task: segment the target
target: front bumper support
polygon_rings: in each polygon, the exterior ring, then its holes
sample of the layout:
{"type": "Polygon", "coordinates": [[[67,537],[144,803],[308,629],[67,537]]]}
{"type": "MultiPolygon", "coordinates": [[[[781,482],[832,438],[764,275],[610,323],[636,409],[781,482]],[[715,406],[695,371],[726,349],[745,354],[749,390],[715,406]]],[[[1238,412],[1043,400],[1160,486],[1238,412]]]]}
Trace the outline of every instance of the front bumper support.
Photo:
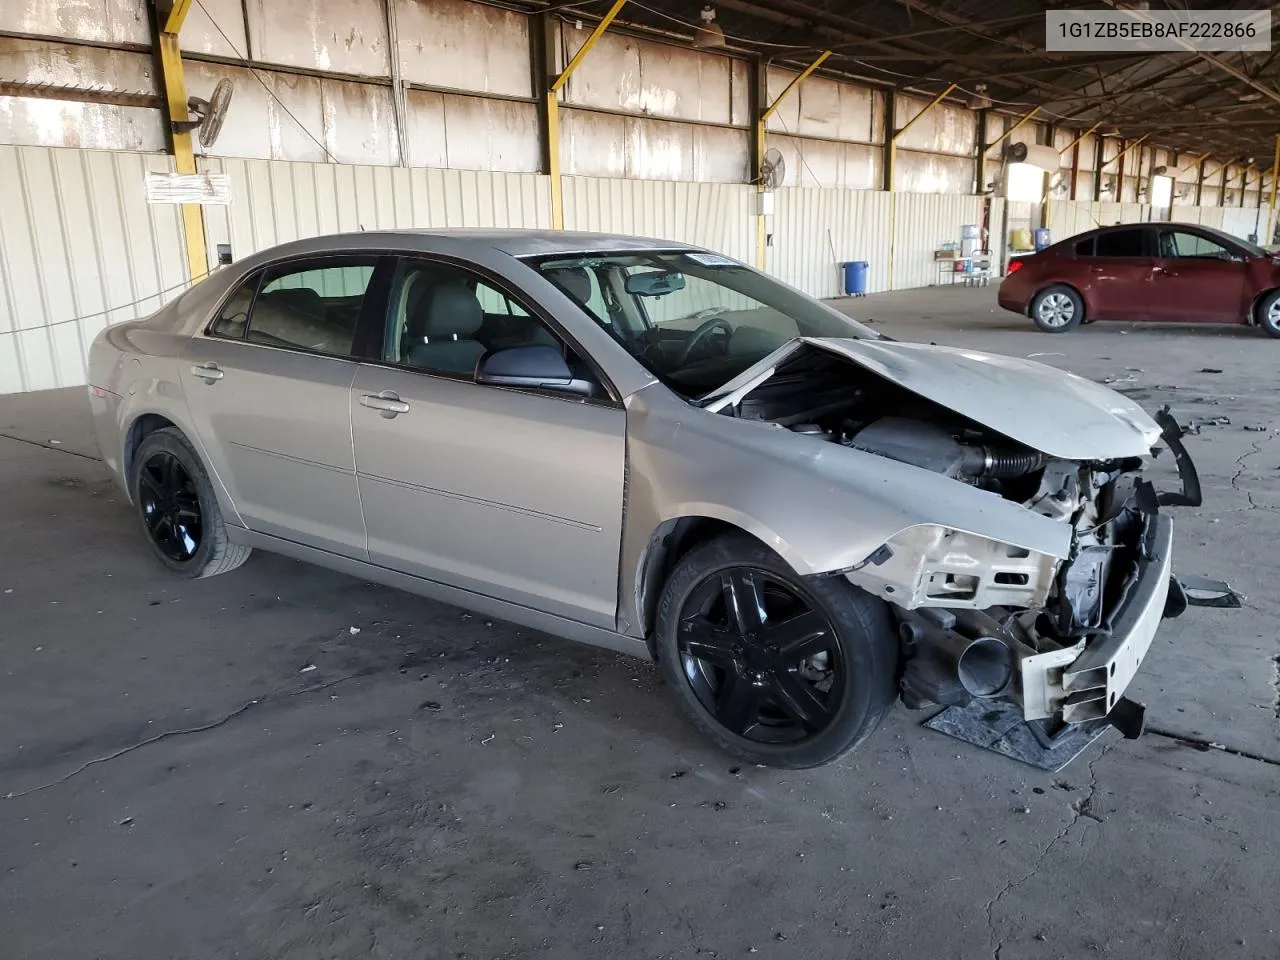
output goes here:
{"type": "Polygon", "coordinates": [[[1172,574],[1172,521],[1165,516],[1149,514],[1141,553],[1131,590],[1122,609],[1115,615],[1110,635],[1095,635],[1091,642],[1025,657],[1020,662],[1025,720],[1048,719],[1059,713],[1067,724],[1103,718],[1116,706],[1148,651],[1165,612],[1172,574]]]}

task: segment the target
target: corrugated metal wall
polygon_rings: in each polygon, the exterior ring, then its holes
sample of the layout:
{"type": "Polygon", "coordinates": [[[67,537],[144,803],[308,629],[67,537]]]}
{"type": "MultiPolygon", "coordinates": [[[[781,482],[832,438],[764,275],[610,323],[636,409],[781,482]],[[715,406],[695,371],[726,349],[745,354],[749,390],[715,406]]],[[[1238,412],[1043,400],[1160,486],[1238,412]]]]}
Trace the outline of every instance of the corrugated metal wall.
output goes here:
{"type": "Polygon", "coordinates": [[[188,280],[178,206],[146,203],[144,182],[147,171],[170,172],[169,157],[134,153],[0,146],[0,321],[0,394],[84,384],[86,347],[105,325],[149,314],[178,293],[188,280]]]}
{"type": "Polygon", "coordinates": [[[767,248],[766,269],[782,280],[814,296],[829,297],[841,295],[843,290],[839,263],[846,261],[865,260],[869,262],[868,291],[874,292],[886,289],[888,282],[889,194],[880,191],[801,188],[781,188],[776,192],[771,245],[767,248]]]}
{"type": "MultiPolygon", "coordinates": [[[[1101,226],[1146,221],[1153,215],[1148,204],[1051,200],[1048,205],[1048,223],[1055,241],[1101,226]]],[[[1242,239],[1247,239],[1250,234],[1265,232],[1266,209],[1173,204],[1167,218],[1175,222],[1192,223],[1223,230],[1242,239]]]]}
{"type": "MultiPolygon", "coordinates": [[[[187,281],[178,207],[145,202],[144,173],[171,170],[169,158],[158,155],[35,147],[0,147],[0,208],[6,211],[0,242],[0,393],[83,384],[85,346],[106,323],[148,314],[162,303],[159,290],[175,295],[187,281]]],[[[219,243],[229,243],[236,258],[294,239],[336,232],[411,227],[550,227],[550,184],[545,175],[223,158],[205,158],[201,169],[229,177],[232,204],[205,206],[206,238],[211,261],[219,243]]],[[[941,242],[959,239],[962,224],[981,222],[981,198],[899,193],[892,245],[890,194],[871,190],[783,188],[776,192],[766,264],[772,273],[814,296],[829,297],[843,293],[839,263],[852,259],[870,261],[869,291],[904,289],[937,282],[932,252],[941,242]]],[[[754,186],[566,176],[565,228],[642,235],[697,244],[751,263],[755,258],[754,186]]]]}
{"type": "Polygon", "coordinates": [[[975,196],[900,193],[895,196],[896,210],[892,238],[893,254],[892,289],[897,290],[926,286],[937,282],[939,272],[933,253],[945,242],[960,243],[961,227],[966,224],[980,225],[982,221],[982,199],[975,196]]]}
{"type": "Polygon", "coordinates": [[[206,207],[206,235],[212,257],[218,243],[230,243],[235,258],[290,240],[339,232],[408,227],[550,227],[550,184],[546,176],[461,170],[250,160],[202,159],[201,171],[224,173],[230,178],[233,201],[226,207],[206,207]]]}
{"type": "Polygon", "coordinates": [[[577,177],[566,177],[564,181],[564,224],[566,229],[639,235],[700,245],[750,263],[754,262],[755,228],[752,205],[755,188],[743,184],[692,183],[577,177]]]}

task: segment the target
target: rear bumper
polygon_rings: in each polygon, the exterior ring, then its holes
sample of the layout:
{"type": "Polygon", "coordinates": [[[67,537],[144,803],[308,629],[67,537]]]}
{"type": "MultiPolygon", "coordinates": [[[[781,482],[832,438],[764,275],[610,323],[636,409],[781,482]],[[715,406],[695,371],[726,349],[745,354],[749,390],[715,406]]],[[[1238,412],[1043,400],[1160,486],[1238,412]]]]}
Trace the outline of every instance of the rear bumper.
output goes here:
{"type": "Polygon", "coordinates": [[[128,495],[127,484],[123,475],[123,445],[120,430],[120,423],[122,399],[119,395],[99,388],[89,387],[90,408],[93,420],[96,440],[105,465],[119,487],[128,495]]]}
{"type": "Polygon", "coordinates": [[[997,303],[1001,308],[1024,315],[1028,313],[1028,299],[1015,291],[1007,290],[1003,283],[997,292],[997,303]]]}
{"type": "Polygon", "coordinates": [[[1142,538],[1142,548],[1127,595],[1112,621],[1110,634],[1096,634],[1075,646],[1024,657],[1020,662],[1024,719],[1048,719],[1060,712],[1064,722],[1076,723],[1105,717],[1119,701],[1146,655],[1164,616],[1172,574],[1172,520],[1160,514],[1148,514],[1142,538]]]}

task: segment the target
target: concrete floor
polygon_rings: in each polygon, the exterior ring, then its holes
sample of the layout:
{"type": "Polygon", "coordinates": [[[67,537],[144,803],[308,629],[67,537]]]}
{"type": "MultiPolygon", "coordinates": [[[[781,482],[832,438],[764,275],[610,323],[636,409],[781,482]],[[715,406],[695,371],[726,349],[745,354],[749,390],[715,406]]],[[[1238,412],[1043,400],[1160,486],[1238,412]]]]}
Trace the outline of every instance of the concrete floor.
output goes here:
{"type": "Polygon", "coordinates": [[[1269,957],[1280,954],[1274,863],[1280,854],[1277,600],[1270,593],[1280,532],[1280,345],[1248,330],[1096,325],[1054,337],[994,308],[994,289],[953,288],[845,302],[892,335],[1028,355],[1097,379],[1111,378],[1150,408],[1169,401],[1180,419],[1229,417],[1188,440],[1206,488],[1204,508],[1178,511],[1179,570],[1227,578],[1248,597],[1243,610],[1194,609],[1165,625],[1135,685],[1155,732],[1134,743],[1110,735],[1058,775],[1047,775],[920,728],[923,716],[897,708],[864,749],[826,768],[798,774],[738,766],[712,751],[678,718],[652,666],[520,631],[443,606],[265,554],[228,576],[193,584],[166,577],[147,555],[132,515],[95,460],[82,390],[0,398],[0,955],[26,958],[483,958],[543,956],[844,958],[1269,957]]]}

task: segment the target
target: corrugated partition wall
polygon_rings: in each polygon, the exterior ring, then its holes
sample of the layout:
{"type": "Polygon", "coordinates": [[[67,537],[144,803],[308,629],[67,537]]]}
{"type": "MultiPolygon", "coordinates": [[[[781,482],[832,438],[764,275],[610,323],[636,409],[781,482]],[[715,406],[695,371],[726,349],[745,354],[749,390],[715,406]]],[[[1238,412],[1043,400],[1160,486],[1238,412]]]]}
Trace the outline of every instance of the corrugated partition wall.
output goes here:
{"type": "Polygon", "coordinates": [[[585,177],[564,177],[564,229],[597,232],[629,234],[700,245],[749,263],[754,263],[755,223],[752,215],[755,189],[749,185],[718,183],[696,183],[585,177]]]}
{"type": "MultiPolygon", "coordinates": [[[[1050,200],[1048,207],[1048,218],[1054,242],[1100,226],[1107,226],[1119,223],[1145,222],[1152,217],[1151,206],[1144,204],[1128,203],[1050,200]]],[[[1170,209],[1168,218],[1174,222],[1192,223],[1223,230],[1242,239],[1247,239],[1250,234],[1265,232],[1265,211],[1253,208],[1182,205],[1175,204],[1170,209]]]]}
{"type": "Polygon", "coordinates": [[[789,187],[775,190],[771,245],[766,250],[766,269],[773,275],[813,296],[834,297],[844,294],[840,263],[861,260],[869,261],[868,292],[883,291],[888,285],[889,194],[878,191],[789,187]]]}
{"type": "Polygon", "coordinates": [[[278,243],[337,232],[414,227],[550,227],[549,179],[539,175],[428,168],[412,168],[256,160],[204,159],[200,169],[228,175],[233,199],[229,206],[206,206],[206,233],[211,255],[219,243],[230,243],[236,259],[278,243]]]}
{"type": "Polygon", "coordinates": [[[170,160],[163,155],[0,145],[0,322],[0,394],[84,384],[87,345],[105,325],[149,314],[178,293],[188,280],[178,206],[146,202],[145,173],[171,171],[170,160]]]}
{"type": "Polygon", "coordinates": [[[899,290],[927,286],[938,282],[939,270],[933,254],[943,243],[960,243],[963,224],[980,225],[982,221],[982,199],[976,196],[898,193],[896,197],[896,213],[894,219],[892,289],[899,290]]]}

